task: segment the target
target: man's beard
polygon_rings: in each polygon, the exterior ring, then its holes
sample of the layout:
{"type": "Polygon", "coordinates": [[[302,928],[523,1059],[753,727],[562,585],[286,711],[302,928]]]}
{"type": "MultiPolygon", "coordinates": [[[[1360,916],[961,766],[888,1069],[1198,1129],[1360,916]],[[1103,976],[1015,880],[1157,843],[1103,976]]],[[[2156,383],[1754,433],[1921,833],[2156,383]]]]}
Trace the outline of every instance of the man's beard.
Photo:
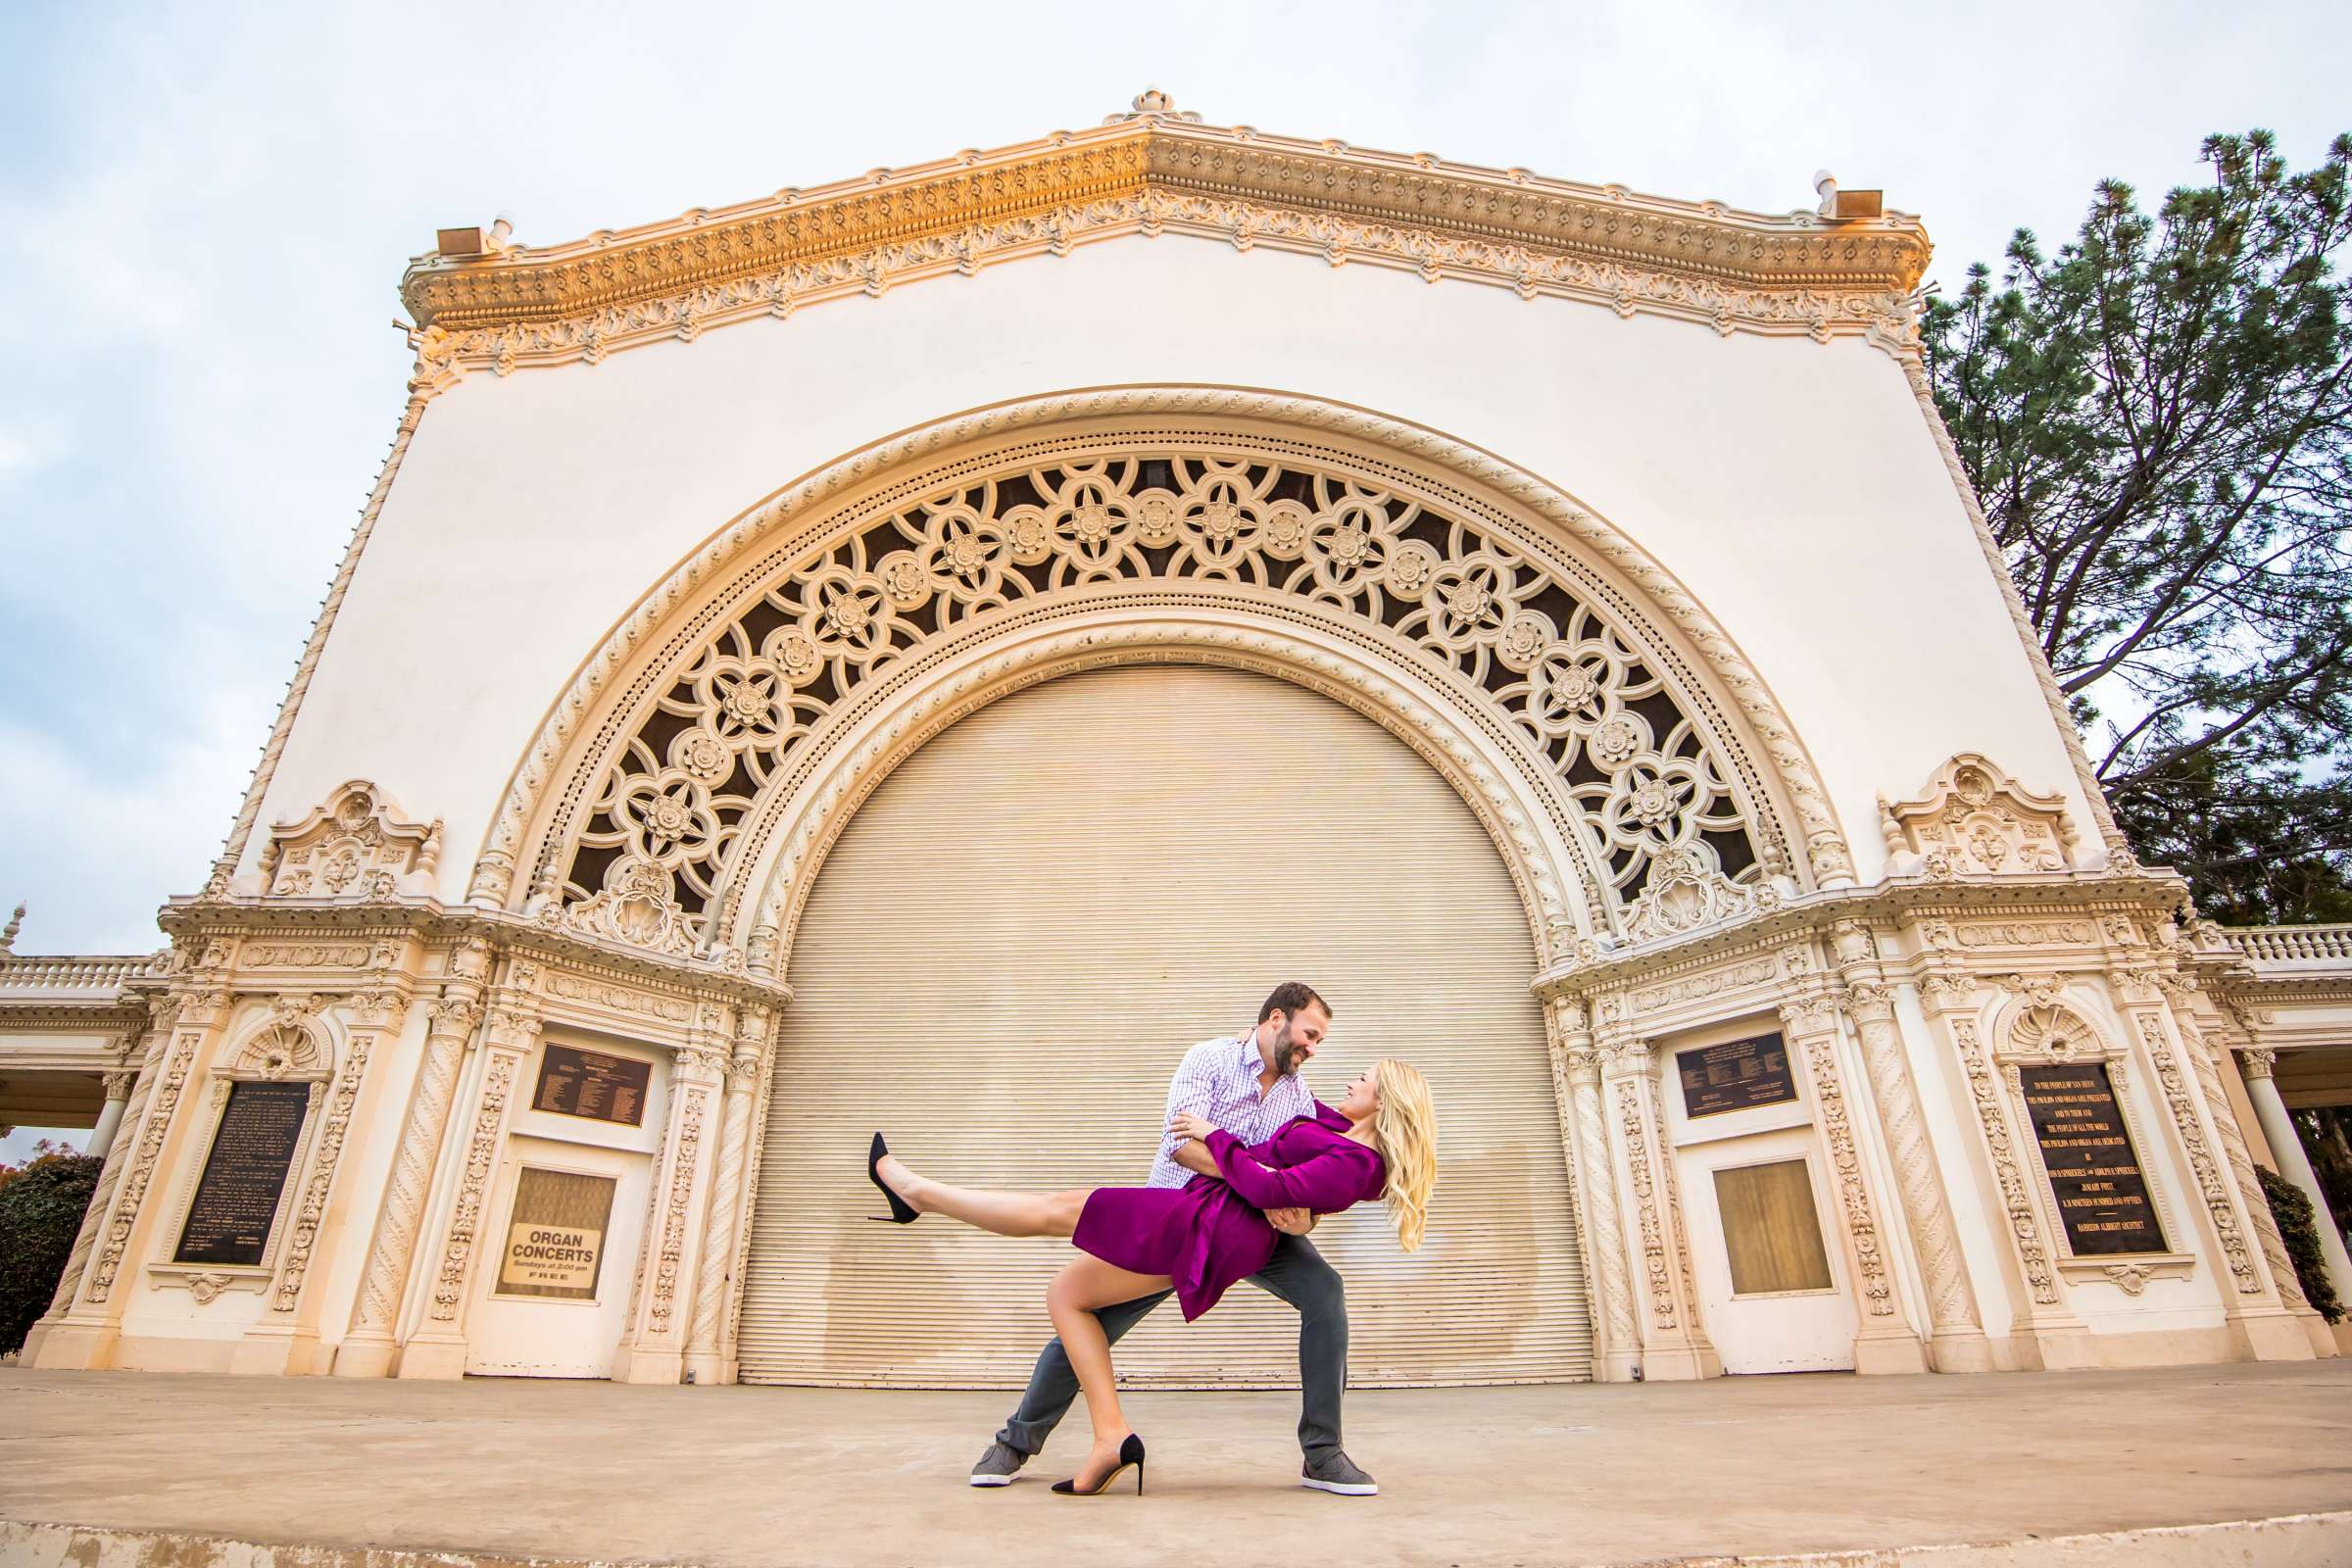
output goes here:
{"type": "Polygon", "coordinates": [[[1274,1044],[1273,1065],[1278,1077],[1289,1077],[1295,1072],[1297,1048],[1292,1036],[1291,1027],[1286,1021],[1274,1044]]]}

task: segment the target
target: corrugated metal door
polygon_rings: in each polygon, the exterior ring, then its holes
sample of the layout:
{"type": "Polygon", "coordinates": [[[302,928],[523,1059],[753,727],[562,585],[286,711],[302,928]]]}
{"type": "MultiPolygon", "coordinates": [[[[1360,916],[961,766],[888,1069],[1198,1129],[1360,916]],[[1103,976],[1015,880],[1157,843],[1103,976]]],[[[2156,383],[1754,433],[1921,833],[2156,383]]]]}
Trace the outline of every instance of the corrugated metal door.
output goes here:
{"type": "MultiPolygon", "coordinates": [[[[1042,1291],[1069,1244],[992,1237],[932,1217],[904,1228],[868,1223],[882,1203],[863,1179],[862,1151],[874,1127],[916,1168],[956,1183],[1043,1190],[1142,1183],[1153,1152],[1168,1077],[1186,1047],[1248,1026],[1274,983],[1305,978],[1332,1002],[1335,1022],[1306,1079],[1328,1097],[1380,1054],[1409,1057],[1430,1077],[1442,1127],[1441,1177],[1423,1249],[1402,1254],[1377,1203],[1323,1220],[1314,1241],[1348,1281],[1354,1386],[1579,1379],[1590,1375],[1590,1326],[1524,915],[1492,842],[1445,781],[1392,735],[1341,705],[1270,677],[1208,667],[1152,665],[1065,677],[993,705],[932,741],[875,791],[824,865],[796,942],[754,1227],[741,1334],[741,1376],[752,1382],[926,1387],[1019,1386],[1049,1334],[1042,1291]]],[[[1296,1314],[1247,1284],[1192,1326],[1168,1303],[1117,1348],[1121,1374],[1142,1387],[1264,1386],[1296,1382],[1296,1314]]]]}

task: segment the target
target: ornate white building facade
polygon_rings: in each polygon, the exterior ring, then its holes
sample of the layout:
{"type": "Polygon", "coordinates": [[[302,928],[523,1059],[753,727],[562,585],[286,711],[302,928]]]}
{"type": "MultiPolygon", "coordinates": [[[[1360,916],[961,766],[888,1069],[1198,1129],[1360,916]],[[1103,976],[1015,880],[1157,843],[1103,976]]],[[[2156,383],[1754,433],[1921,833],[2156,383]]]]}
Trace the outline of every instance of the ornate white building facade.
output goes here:
{"type": "MultiPolygon", "coordinates": [[[[219,863],[160,916],[171,947],[151,959],[0,957],[0,1063],[8,1086],[86,1084],[108,1162],[31,1363],[423,1378],[478,1373],[947,1386],[1018,1383],[1040,1340],[1051,1248],[866,1226],[861,1149],[871,1126],[966,1180],[1059,1186],[1141,1180],[1174,1056],[1296,975],[1333,999],[1330,1082],[1390,1052],[1431,1071],[1446,1146],[1429,1248],[1403,1259],[1358,1215],[1317,1233],[1350,1284],[1358,1384],[1687,1377],[1793,1367],[1957,1371],[2336,1354],[2337,1341],[2302,1297],[2254,1175],[2257,1158],[2313,1187],[2272,1081],[2277,1055],[2352,1044],[2352,944],[2343,932],[2226,933],[2188,917],[2179,877],[2135,863],[2115,827],[1925,387],[1912,309],[1929,243],[1911,218],[1771,217],[1200,123],[1152,94],[1098,128],[537,249],[453,232],[405,276],[417,359],[409,404],[219,863]]],[[[1238,1299],[1199,1325],[1139,1332],[1127,1367],[1168,1385],[1280,1382],[1292,1368],[1281,1309],[1238,1299]]]]}

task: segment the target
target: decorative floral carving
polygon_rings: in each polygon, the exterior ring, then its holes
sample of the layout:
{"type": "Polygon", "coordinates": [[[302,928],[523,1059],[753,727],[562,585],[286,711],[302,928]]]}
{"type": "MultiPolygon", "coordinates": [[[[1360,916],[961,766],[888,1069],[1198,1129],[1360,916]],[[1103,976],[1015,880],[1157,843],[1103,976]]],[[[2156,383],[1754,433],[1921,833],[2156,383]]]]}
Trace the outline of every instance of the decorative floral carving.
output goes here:
{"type": "Polygon", "coordinates": [[[2263,1289],[2228,1188],[2208,1145],[2188,1078],[2173,1051],[2159,1016],[2152,1010],[2134,1009],[2132,1015],[2167,1105],[2188,1155],[2197,1186],[2222,1245],[2229,1267],[2240,1294],[2259,1294],[2263,1289]]]}
{"type": "Polygon", "coordinates": [[[432,1318],[442,1323],[455,1322],[462,1308],[465,1285],[479,1228],[486,1187],[494,1164],[520,1055],[516,1050],[493,1049],[488,1055],[459,1190],[433,1290],[432,1318]]]}
{"type": "Polygon", "coordinates": [[[2056,1305],[2060,1298],[2040,1224],[2020,1168],[1994,1078],[1979,1045],[1975,1019],[1956,1015],[1950,1022],[1974,1103],[1992,1162],[2012,1235],[2030,1292],[2037,1303],[2056,1305]]]}
{"type": "MultiPolygon", "coordinates": [[[[1819,1106],[1820,1126],[1837,1178],[1844,1224],[1861,1277],[1860,1286],[1866,1311],[1872,1316],[1888,1316],[1896,1311],[1889,1276],[1880,1243],[1881,1228],[1863,1179],[1860,1160],[1846,1109],[1841,1079],[1834,1055],[1835,1034],[1815,1032],[1800,1040],[1819,1106]]],[[[1792,1038],[1810,1026],[1789,1008],[1783,1013],[1792,1038]]]]}
{"type": "Polygon", "coordinates": [[[1714,851],[1702,841],[1669,847],[1659,853],[1643,891],[1628,908],[1624,921],[1624,935],[1635,941],[1678,935],[1778,906],[1782,901],[1777,890],[1765,883],[1736,884],[1717,871],[1714,851]]]}
{"type": "Polygon", "coordinates": [[[259,943],[248,946],[243,956],[245,965],[252,967],[363,967],[370,961],[370,949],[365,944],[319,942],[290,944],[259,943]]]}
{"type": "Polygon", "coordinates": [[[1706,970],[1672,982],[1635,992],[1631,999],[1632,1009],[1637,1013],[1654,1011],[1681,1002],[1699,1000],[1745,987],[1764,985],[1775,978],[1777,967],[1772,959],[1751,960],[1726,967],[1706,970]]]}
{"type": "Polygon", "coordinates": [[[2136,1298],[2142,1294],[2151,1275],[2143,1268],[2129,1264],[2106,1265],[2100,1272],[2118,1286],[2128,1296],[2136,1298]]]}
{"type": "MultiPolygon", "coordinates": [[[[782,498],[726,527],[638,603],[574,680],[517,768],[468,887],[474,901],[504,904],[513,890],[518,858],[553,797],[558,843],[567,843],[574,780],[566,769],[585,715],[690,603],[731,572],[745,585],[768,571],[762,552],[785,527],[817,527],[813,520],[881,471],[958,445],[1071,420],[1117,420],[1172,415],[1220,421],[1243,419],[1261,434],[1268,424],[1294,429],[1303,438],[1368,442],[1389,452],[1410,452],[1452,484],[1488,485],[1623,576],[1641,607],[1676,627],[1743,715],[1769,766],[1768,773],[1734,740],[1732,761],[1761,817],[1759,853],[1770,875],[1788,870],[1787,838],[1770,803],[1769,776],[1792,805],[1810,871],[1831,885],[1852,879],[1853,863],[1825,790],[1801,742],[1743,655],[1683,585],[1621,531],[1523,469],[1424,428],[1319,400],[1230,388],[1148,386],[1029,398],[910,430],[835,462],[782,498]]],[[[1406,572],[1416,550],[1402,547],[1391,560],[1391,583],[1401,591],[1418,591],[1424,576],[1406,572]]],[[[1268,518],[1269,547],[1297,551],[1297,532],[1280,514],[1268,518]]],[[[1674,686],[1703,708],[1712,702],[1701,689],[1679,677],[1674,686]]],[[[1505,533],[1515,526],[1507,514],[1480,512],[1505,533]]],[[[1659,651],[1660,664],[1680,671],[1679,655],[1670,647],[1659,651]]],[[[933,481],[916,478],[897,492],[909,495],[931,487],[933,481]]]]}
{"type": "Polygon", "coordinates": [[[1893,805],[1880,800],[1889,868],[1897,873],[1919,871],[1937,877],[2062,871],[2071,867],[2076,837],[2061,796],[2030,793],[1982,756],[1970,753],[1958,755],[1935,774],[1922,798],[1893,805]]]}
{"type": "MultiPolygon", "coordinates": [[[[321,1123],[318,1146],[292,1225],[271,1306],[276,1312],[292,1312],[298,1303],[354,1108],[362,1087],[374,1036],[373,1028],[354,1028],[344,1053],[344,1061],[321,1123]]],[[[313,1098],[315,1106],[318,1091],[314,1087],[313,1098]]]]}
{"type": "Polygon", "coordinates": [[[693,1015],[693,1005],[685,1000],[611,984],[557,969],[549,975],[546,988],[548,995],[562,999],[584,1003],[613,1011],[638,1013],[675,1023],[687,1023],[693,1015]]]}
{"type": "Polygon", "coordinates": [[[595,788],[563,889],[564,926],[663,952],[691,952],[732,873],[736,842],[764,789],[791,766],[810,730],[892,665],[979,616],[1051,593],[1142,578],[1235,582],[1348,611],[1433,664],[1482,688],[1579,806],[1605,881],[1624,898],[1655,884],[1644,929],[1673,930],[1765,906],[1778,894],[1753,890],[1763,858],[1733,778],[1668,683],[1663,665],[1564,580],[1510,545],[1394,492],[1303,468],[1171,451],[1164,456],[1107,458],[1030,467],[934,494],[791,566],[686,663],[595,788]],[[1390,574],[1391,564],[1425,552],[1439,564],[1410,592],[1390,574]]]}
{"type": "Polygon", "coordinates": [[[323,1078],[331,1069],[330,1055],[321,1039],[315,1019],[325,999],[318,997],[279,996],[272,1001],[271,1021],[248,1039],[232,1059],[227,1072],[233,1077],[274,1080],[297,1078],[323,1078]]]}
{"type": "Polygon", "coordinates": [[[139,1140],[115,1200],[114,1209],[92,1264],[85,1298],[94,1304],[106,1301],[153,1174],[196,1052],[206,1033],[205,1027],[181,1028],[154,1092],[146,1120],[141,1124],[139,1140]]]}
{"type": "Polygon", "coordinates": [[[671,1178],[666,1200],[649,1314],[650,1333],[656,1337],[669,1332],[685,1241],[688,1211],[694,1186],[696,1164],[709,1092],[697,1086],[685,1089],[670,1170],[671,1178]]]}
{"type": "Polygon", "coordinates": [[[261,876],[270,896],[318,898],[383,898],[402,890],[426,894],[434,889],[441,844],[441,825],[403,821],[377,788],[363,779],[344,784],[304,817],[276,824],[261,857],[261,876]]]}
{"type": "Polygon", "coordinates": [[[1653,1187],[1646,1129],[1647,1118],[1638,1082],[1628,1077],[1615,1082],[1620,1124],[1627,1149],[1629,1168],[1642,1242],[1643,1260],[1653,1321],[1658,1328],[1669,1329],[1677,1324],[1677,1306],[1653,1187]]]}
{"type": "MultiPolygon", "coordinates": [[[[654,860],[626,854],[608,864],[601,892],[578,904],[542,910],[541,919],[570,930],[680,957],[693,953],[696,943],[695,925],[676,900],[672,869],[654,860]]],[[[652,840],[674,863],[696,844],[704,851],[716,854],[715,826],[696,839],[656,837],[652,840]]]]}

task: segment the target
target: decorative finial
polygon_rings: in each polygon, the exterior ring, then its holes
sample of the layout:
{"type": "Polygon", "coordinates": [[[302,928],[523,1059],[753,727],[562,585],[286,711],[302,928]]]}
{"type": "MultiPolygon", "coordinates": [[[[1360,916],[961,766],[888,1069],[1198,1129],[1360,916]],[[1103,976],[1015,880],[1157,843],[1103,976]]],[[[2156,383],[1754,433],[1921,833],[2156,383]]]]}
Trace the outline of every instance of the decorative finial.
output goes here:
{"type": "Polygon", "coordinates": [[[1172,99],[1154,86],[1150,86],[1132,100],[1132,108],[1139,113],[1154,114],[1171,112],[1174,107],[1172,99]]]}
{"type": "Polygon", "coordinates": [[[13,944],[21,929],[27,907],[21,902],[15,908],[4,929],[0,929],[0,954],[13,954],[13,944]]]}

